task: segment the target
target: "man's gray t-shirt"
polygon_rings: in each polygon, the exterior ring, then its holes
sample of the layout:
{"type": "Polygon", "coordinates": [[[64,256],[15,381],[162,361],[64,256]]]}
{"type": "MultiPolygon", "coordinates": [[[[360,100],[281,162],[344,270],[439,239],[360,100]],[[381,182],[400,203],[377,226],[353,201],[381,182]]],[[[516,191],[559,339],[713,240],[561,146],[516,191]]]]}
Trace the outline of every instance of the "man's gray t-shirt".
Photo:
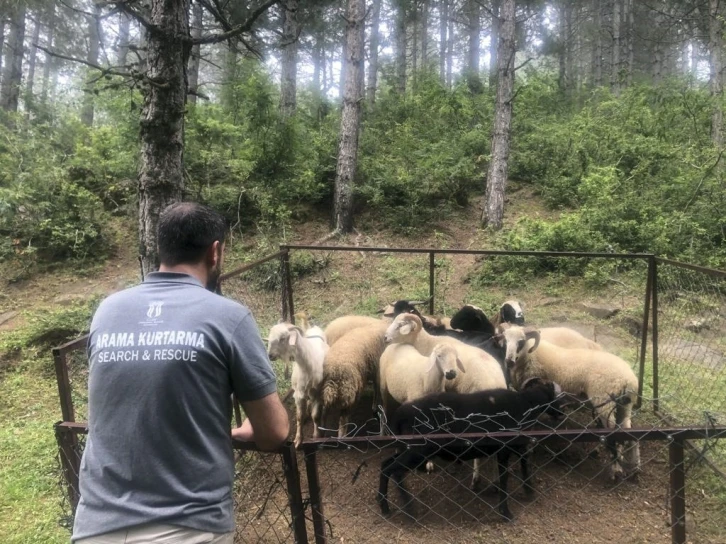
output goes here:
{"type": "Polygon", "coordinates": [[[276,379],[252,315],[246,307],[206,290],[198,280],[186,274],[160,272],[149,274],[142,284],[107,297],[94,315],[89,338],[89,433],[80,469],[80,499],[75,518],[73,541],[150,522],[173,524],[198,530],[221,533],[234,529],[231,489],[234,471],[230,429],[232,408],[230,396],[233,391],[241,402],[257,400],[276,391],[276,379]]]}

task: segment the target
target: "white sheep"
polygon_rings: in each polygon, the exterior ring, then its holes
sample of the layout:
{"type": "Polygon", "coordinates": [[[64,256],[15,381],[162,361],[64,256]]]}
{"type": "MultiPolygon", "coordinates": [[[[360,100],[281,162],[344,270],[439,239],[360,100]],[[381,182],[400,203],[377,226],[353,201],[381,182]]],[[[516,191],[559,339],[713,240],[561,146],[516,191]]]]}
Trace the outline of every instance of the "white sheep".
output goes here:
{"type": "Polygon", "coordinates": [[[540,339],[554,345],[570,349],[589,349],[599,351],[604,351],[601,345],[587,338],[575,330],[565,327],[547,327],[545,328],[540,328],[540,339]]]}
{"type": "MultiPolygon", "coordinates": [[[[505,362],[510,369],[513,384],[517,389],[529,378],[536,377],[557,382],[563,391],[591,403],[597,418],[605,428],[631,428],[632,408],[637,399],[638,379],[627,362],[611,353],[589,349],[564,349],[541,339],[539,330],[526,330],[518,326],[503,326],[503,332],[495,337],[496,341],[503,343],[506,350],[505,362]]],[[[624,443],[620,454],[621,446],[607,445],[613,457],[610,467],[610,478],[635,475],[640,469],[639,447],[635,440],[624,443]]]]}
{"type": "Polygon", "coordinates": [[[316,411],[320,401],[320,389],[323,376],[323,364],[328,348],[323,330],[315,326],[309,328],[303,333],[302,329],[288,323],[279,323],[271,328],[268,338],[268,354],[271,360],[278,358],[286,362],[294,361],[291,381],[296,410],[296,432],[294,440],[295,447],[299,447],[302,442],[302,429],[310,413],[316,411]]]}
{"type": "Polygon", "coordinates": [[[506,383],[503,372],[499,364],[493,357],[480,349],[466,344],[452,337],[431,335],[424,330],[420,318],[412,314],[400,314],[388,327],[385,335],[387,343],[393,343],[412,344],[423,356],[429,356],[438,343],[454,347],[467,371],[458,375],[455,379],[447,382],[445,390],[463,393],[473,392],[487,389],[506,388],[506,383]]]}
{"type": "Polygon", "coordinates": [[[347,315],[335,319],[329,323],[325,329],[325,333],[327,340],[329,346],[333,346],[337,341],[347,333],[354,329],[383,323],[380,319],[367,316],[347,315]]]}
{"type": "MultiPolygon", "coordinates": [[[[380,397],[384,414],[387,422],[390,415],[391,399],[399,404],[418,399],[432,393],[442,392],[446,390],[446,382],[457,377],[457,369],[461,372],[465,372],[465,368],[458,357],[456,349],[445,344],[437,344],[428,358],[422,355],[412,346],[407,344],[391,344],[384,351],[380,359],[379,378],[380,397]]],[[[385,428],[382,421],[381,432],[385,428]]]]}
{"type": "MultiPolygon", "coordinates": [[[[451,337],[431,335],[424,330],[420,319],[415,314],[400,314],[389,326],[385,335],[386,342],[412,344],[422,355],[429,356],[437,344],[445,344],[455,348],[460,359],[466,369],[465,373],[457,374],[456,378],[446,381],[446,391],[452,391],[460,393],[470,393],[490,389],[506,389],[507,385],[504,374],[500,365],[491,355],[478,348],[471,346],[451,337]]],[[[476,487],[480,480],[480,460],[475,458],[472,482],[472,488],[476,487]]],[[[426,469],[430,472],[433,467],[431,462],[427,462],[426,469]]]]}
{"type": "Polygon", "coordinates": [[[343,438],[350,412],[358,402],[369,379],[374,383],[374,405],[376,405],[379,360],[385,348],[384,336],[388,323],[375,319],[373,324],[355,329],[345,334],[331,346],[324,360],[323,373],[320,396],[321,402],[313,408],[312,417],[316,427],[314,437],[320,437],[319,428],[324,418],[332,408],[340,410],[338,436],[343,438]]]}

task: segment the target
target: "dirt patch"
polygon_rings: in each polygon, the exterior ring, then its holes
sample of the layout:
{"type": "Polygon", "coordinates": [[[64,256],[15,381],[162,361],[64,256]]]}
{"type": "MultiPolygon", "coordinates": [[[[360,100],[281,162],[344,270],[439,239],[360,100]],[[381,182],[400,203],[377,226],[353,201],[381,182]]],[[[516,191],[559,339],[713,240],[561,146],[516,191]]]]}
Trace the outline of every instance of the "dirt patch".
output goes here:
{"type": "Polygon", "coordinates": [[[662,344],[662,356],[667,356],[682,360],[691,361],[710,369],[717,370],[723,369],[726,364],[726,357],[723,352],[702,344],[682,339],[673,339],[662,344]]]}

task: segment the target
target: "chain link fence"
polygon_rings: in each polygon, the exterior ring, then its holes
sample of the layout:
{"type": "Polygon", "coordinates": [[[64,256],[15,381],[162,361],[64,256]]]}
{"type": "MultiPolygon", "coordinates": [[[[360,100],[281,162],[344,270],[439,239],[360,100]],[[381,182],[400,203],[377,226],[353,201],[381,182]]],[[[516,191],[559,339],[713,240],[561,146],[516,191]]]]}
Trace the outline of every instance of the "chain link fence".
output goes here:
{"type": "MultiPolygon", "coordinates": [[[[386,248],[350,248],[347,258],[338,249],[283,247],[280,252],[222,277],[221,292],[251,308],[264,336],[281,315],[287,319],[304,310],[320,326],[344,314],[373,315],[393,299],[429,299],[432,313],[449,316],[464,303],[475,303],[491,317],[505,299],[522,300],[527,321],[538,326],[568,326],[595,340],[630,363],[642,384],[641,408],[633,412],[633,430],[600,429],[588,405],[570,406],[565,422],[541,418],[534,429],[497,436],[472,429],[469,436],[379,437],[379,424],[371,407],[371,390],[367,390],[353,416],[348,438],[307,439],[298,453],[288,445],[275,455],[239,449],[235,485],[236,542],[483,542],[523,543],[541,539],[559,542],[687,542],[726,543],[726,487],[703,462],[722,467],[724,388],[722,384],[724,292],[722,279],[639,255],[553,255],[427,251],[412,253],[386,248]],[[383,514],[378,503],[382,463],[396,453],[423,448],[432,453],[433,473],[413,469],[404,476],[414,509],[406,511],[395,483],[389,485],[390,515],[383,514]],[[534,494],[527,494],[520,465],[513,456],[509,468],[508,497],[515,523],[504,523],[499,512],[497,450],[516,444],[526,447],[534,494]],[[486,443],[489,455],[482,461],[482,481],[473,490],[471,461],[437,459],[438,450],[467,440],[471,448],[486,443]],[[610,480],[609,462],[634,440],[640,449],[641,471],[636,478],[610,480]],[[608,318],[597,313],[604,308],[616,309],[608,318]]],[[[85,421],[86,363],[82,340],[62,357],[68,376],[58,371],[64,421],[85,421]]],[[[70,447],[59,439],[60,462],[69,451],[82,453],[82,439],[70,447]]],[[[276,363],[281,394],[289,387],[287,368],[276,363]]],[[[61,476],[67,483],[74,472],[61,463],[61,476]]],[[[64,502],[72,511],[74,495],[66,490],[64,502]]],[[[338,426],[328,421],[330,437],[338,426]]]]}

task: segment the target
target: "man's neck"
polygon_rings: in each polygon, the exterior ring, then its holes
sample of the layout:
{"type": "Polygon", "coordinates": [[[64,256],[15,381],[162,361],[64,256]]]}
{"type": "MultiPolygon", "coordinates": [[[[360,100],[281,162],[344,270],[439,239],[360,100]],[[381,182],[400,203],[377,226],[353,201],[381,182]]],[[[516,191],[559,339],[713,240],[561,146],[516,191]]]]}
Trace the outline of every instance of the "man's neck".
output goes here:
{"type": "Polygon", "coordinates": [[[187,274],[194,277],[200,281],[202,285],[206,285],[208,278],[208,273],[203,263],[193,264],[182,263],[177,265],[171,266],[161,264],[159,268],[159,272],[170,272],[187,274]]]}

